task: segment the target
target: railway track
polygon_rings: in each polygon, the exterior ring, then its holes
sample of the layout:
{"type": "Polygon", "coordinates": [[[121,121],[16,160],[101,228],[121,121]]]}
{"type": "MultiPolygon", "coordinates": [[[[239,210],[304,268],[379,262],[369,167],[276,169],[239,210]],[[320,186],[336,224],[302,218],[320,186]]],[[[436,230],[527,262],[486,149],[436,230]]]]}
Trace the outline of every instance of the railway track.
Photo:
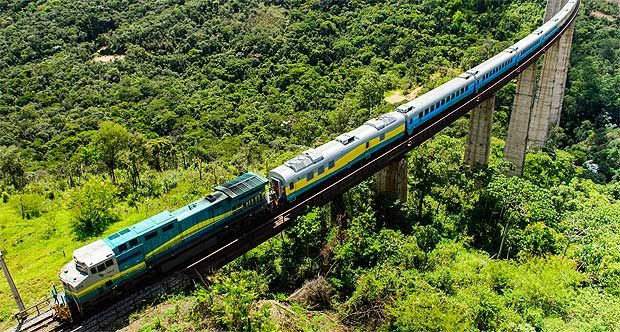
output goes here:
{"type": "Polygon", "coordinates": [[[295,216],[300,214],[308,206],[322,205],[332,200],[399,158],[449,125],[455,120],[477,106],[480,102],[493,94],[533,63],[560,38],[577,16],[578,9],[560,30],[560,31],[540,49],[519,65],[489,84],[475,95],[453,106],[434,121],[421,128],[416,134],[399,140],[361,164],[344,171],[342,175],[331,180],[323,187],[289,204],[256,219],[256,227],[221,245],[206,256],[192,259],[193,263],[183,266],[178,272],[144,284],[137,290],[128,294],[124,294],[123,298],[102,308],[99,313],[83,320],[78,324],[63,323],[57,320],[51,307],[35,316],[25,320],[9,331],[45,332],[58,331],[110,331],[126,325],[129,315],[146,304],[153,303],[162,294],[177,292],[188,288],[197,283],[204,283],[203,274],[212,272],[264,242],[287,227],[295,216]]]}

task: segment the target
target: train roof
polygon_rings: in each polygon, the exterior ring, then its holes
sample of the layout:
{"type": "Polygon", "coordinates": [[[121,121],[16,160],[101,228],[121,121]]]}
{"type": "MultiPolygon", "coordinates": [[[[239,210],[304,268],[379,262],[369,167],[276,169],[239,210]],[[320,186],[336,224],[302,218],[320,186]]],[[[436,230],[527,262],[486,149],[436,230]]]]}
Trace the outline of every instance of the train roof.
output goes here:
{"type": "Polygon", "coordinates": [[[215,190],[220,191],[232,198],[243,195],[251,191],[253,191],[258,187],[264,186],[268,182],[265,178],[260,175],[250,172],[248,172],[230,181],[215,187],[215,190]]]}
{"type": "Polygon", "coordinates": [[[106,260],[107,259],[111,258],[114,254],[112,250],[103,240],[98,240],[93,242],[75,250],[73,254],[74,260],[78,261],[85,265],[89,268],[106,260]]]}
{"type": "Polygon", "coordinates": [[[267,183],[266,179],[256,173],[248,172],[230,181],[215,187],[215,192],[182,207],[172,212],[166,210],[108,236],[104,240],[111,248],[115,248],[166,223],[176,220],[181,220],[194,213],[219,203],[229,197],[233,198],[253,190],[258,187],[267,183]]]}
{"type": "Polygon", "coordinates": [[[404,123],[404,117],[401,113],[395,112],[389,112],[367,121],[359,127],[338,136],[334,139],[313,149],[309,149],[300,154],[281,165],[269,171],[269,177],[279,179],[287,183],[299,179],[320,166],[335,160],[356,147],[383,132],[387,130],[393,130],[395,126],[404,123]]]}
{"type": "MultiPolygon", "coordinates": [[[[104,239],[107,244],[113,248],[115,248],[120,245],[141,235],[161,224],[169,220],[175,219],[176,214],[166,210],[121,230],[116,233],[112,234],[104,239]]],[[[176,211],[182,210],[183,208],[176,211]]]]}

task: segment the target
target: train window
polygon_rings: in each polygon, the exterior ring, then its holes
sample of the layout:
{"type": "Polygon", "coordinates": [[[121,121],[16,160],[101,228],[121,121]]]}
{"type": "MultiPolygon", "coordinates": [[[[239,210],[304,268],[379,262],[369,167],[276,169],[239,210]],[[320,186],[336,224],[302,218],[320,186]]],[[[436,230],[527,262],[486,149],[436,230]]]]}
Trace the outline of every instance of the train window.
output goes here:
{"type": "Polygon", "coordinates": [[[138,240],[134,238],[135,239],[130,240],[128,244],[129,244],[129,247],[134,247],[138,245],[138,240]]]}
{"type": "Polygon", "coordinates": [[[113,265],[113,261],[114,260],[110,259],[106,261],[105,264],[106,268],[111,266],[113,265]]]}
{"type": "Polygon", "coordinates": [[[175,224],[171,223],[163,227],[162,228],[162,232],[166,232],[172,229],[173,229],[174,225],[175,224]]]}
{"type": "Polygon", "coordinates": [[[421,112],[418,114],[418,118],[421,119],[423,117],[423,113],[425,112],[421,112]]]}
{"type": "Polygon", "coordinates": [[[323,165],[319,167],[317,171],[318,176],[319,175],[324,173],[324,167],[323,165]]]}
{"type": "Polygon", "coordinates": [[[311,173],[308,173],[306,177],[307,178],[307,182],[308,181],[312,180],[314,176],[314,172],[309,172],[311,173]]]}
{"type": "Polygon", "coordinates": [[[128,244],[125,243],[121,244],[118,248],[119,252],[121,253],[127,250],[128,248],[127,249],[127,245],[128,244]]]}
{"type": "Polygon", "coordinates": [[[365,147],[367,150],[369,148],[370,144],[369,142],[366,142],[365,147]]]}
{"type": "Polygon", "coordinates": [[[92,274],[96,274],[97,272],[97,271],[96,267],[94,267],[90,269],[91,273],[92,274]]]}
{"type": "Polygon", "coordinates": [[[105,271],[106,269],[105,264],[99,264],[101,265],[97,266],[97,272],[99,272],[100,273],[105,271]]]}
{"type": "Polygon", "coordinates": [[[381,133],[379,138],[380,140],[381,141],[385,139],[385,133],[381,133]]]}
{"type": "Polygon", "coordinates": [[[146,234],[144,237],[145,240],[149,240],[157,236],[157,231],[153,231],[153,232],[146,234]]]}
{"type": "Polygon", "coordinates": [[[335,163],[334,161],[330,161],[328,164],[328,168],[330,169],[335,167],[335,163]]]}
{"type": "Polygon", "coordinates": [[[432,110],[437,109],[440,107],[440,103],[438,102],[434,105],[434,109],[432,110]]]}
{"type": "Polygon", "coordinates": [[[290,190],[293,190],[294,188],[294,184],[292,181],[289,186],[290,190]]]}

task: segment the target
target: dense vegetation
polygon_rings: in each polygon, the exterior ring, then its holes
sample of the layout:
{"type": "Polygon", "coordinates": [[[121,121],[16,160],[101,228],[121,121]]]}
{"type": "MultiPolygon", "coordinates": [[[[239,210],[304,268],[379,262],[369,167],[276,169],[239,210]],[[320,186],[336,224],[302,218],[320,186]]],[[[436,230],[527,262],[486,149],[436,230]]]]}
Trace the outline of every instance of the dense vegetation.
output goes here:
{"type": "MultiPolygon", "coordinates": [[[[468,0],[403,2],[349,1],[23,1],[0,1],[0,244],[28,303],[43,296],[74,249],[103,234],[109,234],[166,208],[172,209],[206,193],[213,186],[248,169],[264,173],[306,147],[315,145],[394,107],[383,100],[386,90],[426,91],[502,49],[540,24],[545,1],[472,1],[468,0]]],[[[514,83],[499,92],[491,164],[488,169],[472,170],[461,167],[467,120],[463,119],[409,155],[409,201],[396,205],[399,218],[385,218],[370,179],[346,195],[347,218],[332,221],[328,207],[311,210],[281,236],[275,237],[211,277],[210,286],[165,300],[162,311],[149,309],[135,321],[145,330],[238,329],[322,330],[347,328],[409,330],[616,330],[620,309],[620,188],[617,183],[620,170],[620,31],[618,7],[603,0],[586,0],[576,30],[562,123],[548,149],[528,155],[524,177],[507,177],[501,155],[514,83]]],[[[6,285],[0,282],[0,321],[7,320],[13,310],[6,285]]]]}

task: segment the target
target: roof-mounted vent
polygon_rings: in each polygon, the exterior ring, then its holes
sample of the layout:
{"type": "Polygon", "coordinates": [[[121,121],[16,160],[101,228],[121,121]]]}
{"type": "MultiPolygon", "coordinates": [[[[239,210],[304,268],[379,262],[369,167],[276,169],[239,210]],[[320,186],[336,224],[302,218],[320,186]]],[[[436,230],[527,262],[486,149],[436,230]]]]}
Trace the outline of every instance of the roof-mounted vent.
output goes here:
{"type": "Polygon", "coordinates": [[[516,52],[518,51],[518,47],[513,47],[515,46],[511,47],[510,47],[505,50],[504,51],[504,52],[511,53],[511,54],[516,52]]]}
{"type": "Polygon", "coordinates": [[[313,163],[309,156],[308,156],[304,154],[297,156],[290,160],[285,163],[284,165],[292,169],[293,171],[298,172],[304,169],[313,164],[313,163]]]}
{"type": "Polygon", "coordinates": [[[468,79],[474,76],[478,73],[478,70],[469,70],[463,73],[462,73],[458,76],[459,78],[468,79]]]}
{"type": "MultiPolygon", "coordinates": [[[[373,127],[378,130],[380,130],[384,128],[397,120],[393,117],[388,115],[383,115],[373,119],[369,120],[364,124],[373,127]]],[[[412,107],[409,107],[408,111],[410,111],[414,109],[413,105],[412,107]]]]}
{"type": "Polygon", "coordinates": [[[304,154],[310,158],[313,163],[316,163],[324,159],[322,154],[318,151],[315,149],[310,149],[304,152],[304,154]]]}
{"type": "Polygon", "coordinates": [[[347,145],[354,141],[356,136],[345,133],[346,134],[341,134],[341,135],[335,138],[335,140],[343,144],[343,145],[347,145]]]}

